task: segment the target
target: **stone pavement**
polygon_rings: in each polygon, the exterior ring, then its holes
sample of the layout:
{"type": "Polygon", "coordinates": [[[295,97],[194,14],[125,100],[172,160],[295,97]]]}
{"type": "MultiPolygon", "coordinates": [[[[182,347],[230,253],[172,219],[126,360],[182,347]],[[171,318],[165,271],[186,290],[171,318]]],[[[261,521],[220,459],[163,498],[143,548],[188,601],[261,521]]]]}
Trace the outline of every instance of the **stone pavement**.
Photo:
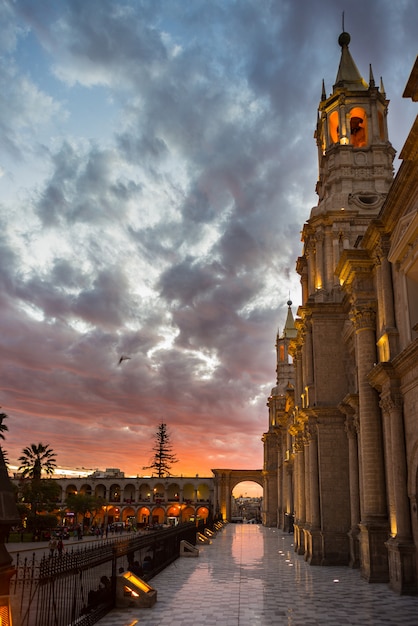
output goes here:
{"type": "Polygon", "coordinates": [[[376,626],[388,624],[399,626],[418,626],[418,597],[398,596],[385,584],[370,584],[361,579],[359,571],[343,567],[310,567],[302,557],[295,554],[293,547],[293,537],[276,529],[253,525],[229,524],[214,537],[211,545],[199,546],[200,553],[198,558],[180,558],[149,582],[157,592],[157,603],[151,608],[138,608],[116,609],[98,622],[99,626],[199,626],[203,624],[207,626],[342,626],[347,625],[376,626]]]}

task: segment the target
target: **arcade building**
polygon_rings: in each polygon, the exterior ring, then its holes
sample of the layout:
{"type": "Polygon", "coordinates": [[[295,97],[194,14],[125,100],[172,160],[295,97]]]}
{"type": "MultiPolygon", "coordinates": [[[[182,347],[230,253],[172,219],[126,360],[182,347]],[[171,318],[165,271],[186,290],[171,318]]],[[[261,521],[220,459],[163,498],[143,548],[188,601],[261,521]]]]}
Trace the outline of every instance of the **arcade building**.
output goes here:
{"type": "MultiPolygon", "coordinates": [[[[83,523],[89,527],[93,523],[98,526],[122,522],[126,526],[138,527],[170,523],[174,525],[181,522],[199,519],[206,520],[213,508],[213,478],[195,477],[170,477],[166,478],[144,477],[125,477],[123,472],[114,468],[110,468],[103,472],[96,471],[88,477],[52,478],[58,484],[60,491],[57,506],[62,522],[70,526],[80,523],[82,519],[66,506],[67,497],[71,494],[80,494],[91,495],[103,499],[104,505],[94,514],[94,519],[90,519],[92,514],[87,513],[83,523]]],[[[15,477],[12,482],[19,485],[19,478],[15,477]]]]}

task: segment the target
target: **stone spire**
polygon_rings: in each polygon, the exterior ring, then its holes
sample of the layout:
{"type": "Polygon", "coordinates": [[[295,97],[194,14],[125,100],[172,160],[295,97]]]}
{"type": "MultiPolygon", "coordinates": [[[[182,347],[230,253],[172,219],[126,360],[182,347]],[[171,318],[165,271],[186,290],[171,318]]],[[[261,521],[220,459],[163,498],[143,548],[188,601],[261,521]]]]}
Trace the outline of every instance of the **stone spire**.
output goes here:
{"type": "Polygon", "coordinates": [[[292,302],[290,299],[287,303],[288,307],[287,317],[283,332],[283,338],[292,339],[297,336],[297,331],[295,327],[293,314],[291,308],[292,302]]]}
{"type": "Polygon", "coordinates": [[[333,88],[334,93],[341,88],[351,90],[349,91],[366,90],[369,88],[361,75],[352,57],[348,47],[351,39],[349,33],[344,32],[340,34],[338,41],[342,49],[341,52],[341,57],[335,84],[333,88]]]}

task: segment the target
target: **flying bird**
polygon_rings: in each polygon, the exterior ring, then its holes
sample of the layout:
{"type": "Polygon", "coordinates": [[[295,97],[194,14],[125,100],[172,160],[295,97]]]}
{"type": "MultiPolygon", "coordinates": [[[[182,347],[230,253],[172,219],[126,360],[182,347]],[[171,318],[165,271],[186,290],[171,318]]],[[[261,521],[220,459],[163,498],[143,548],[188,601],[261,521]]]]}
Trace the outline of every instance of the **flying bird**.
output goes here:
{"type": "Polygon", "coordinates": [[[131,357],[124,355],[122,355],[119,360],[118,363],[118,365],[121,365],[124,360],[130,360],[131,358],[131,357]]]}

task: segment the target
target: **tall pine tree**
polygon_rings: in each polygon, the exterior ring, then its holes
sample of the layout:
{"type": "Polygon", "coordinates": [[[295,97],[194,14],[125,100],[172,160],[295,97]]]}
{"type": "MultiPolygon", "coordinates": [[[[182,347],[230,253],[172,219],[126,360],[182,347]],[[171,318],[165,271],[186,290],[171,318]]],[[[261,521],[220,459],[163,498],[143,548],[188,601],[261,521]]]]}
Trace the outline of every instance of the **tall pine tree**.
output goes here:
{"type": "Polygon", "coordinates": [[[160,423],[154,437],[153,456],[149,466],[142,467],[145,469],[152,469],[158,478],[171,475],[170,472],[171,466],[178,461],[173,451],[172,445],[170,441],[170,437],[165,423],[160,423]]]}

